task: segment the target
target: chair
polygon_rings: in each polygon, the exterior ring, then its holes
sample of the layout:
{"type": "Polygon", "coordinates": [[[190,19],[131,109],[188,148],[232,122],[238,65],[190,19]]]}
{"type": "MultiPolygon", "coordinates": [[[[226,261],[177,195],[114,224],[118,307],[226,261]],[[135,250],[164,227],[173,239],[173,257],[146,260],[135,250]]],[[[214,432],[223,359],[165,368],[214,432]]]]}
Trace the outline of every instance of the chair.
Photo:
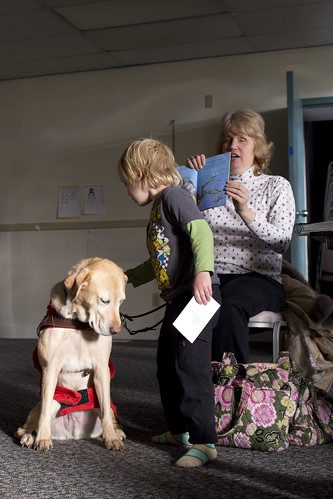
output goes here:
{"type": "Polygon", "coordinates": [[[278,312],[267,311],[263,311],[255,316],[251,317],[248,324],[250,332],[251,334],[251,329],[272,329],[272,333],[273,337],[272,339],[273,343],[272,347],[273,349],[273,363],[278,359],[281,348],[284,333],[284,329],[287,327],[287,323],[284,319],[282,313],[278,312]]]}

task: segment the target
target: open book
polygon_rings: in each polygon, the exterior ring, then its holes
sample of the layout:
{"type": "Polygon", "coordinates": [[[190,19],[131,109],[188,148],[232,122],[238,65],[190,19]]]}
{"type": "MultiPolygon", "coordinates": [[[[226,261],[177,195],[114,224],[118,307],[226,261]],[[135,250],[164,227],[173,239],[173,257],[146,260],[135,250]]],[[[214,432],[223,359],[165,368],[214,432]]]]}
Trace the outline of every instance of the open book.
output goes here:
{"type": "Polygon", "coordinates": [[[230,174],[230,164],[231,152],[222,154],[207,158],[206,163],[201,170],[197,171],[191,168],[184,166],[179,167],[178,170],[183,179],[183,185],[192,195],[201,211],[218,206],[222,206],[226,204],[226,199],[225,186],[230,174]]]}

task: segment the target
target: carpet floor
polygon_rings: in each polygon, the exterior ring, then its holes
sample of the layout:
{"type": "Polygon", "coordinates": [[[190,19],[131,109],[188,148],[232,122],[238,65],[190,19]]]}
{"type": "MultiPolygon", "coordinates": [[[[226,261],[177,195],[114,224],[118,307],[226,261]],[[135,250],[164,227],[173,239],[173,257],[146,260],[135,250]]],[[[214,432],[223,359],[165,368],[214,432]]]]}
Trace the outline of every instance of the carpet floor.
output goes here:
{"type": "MultiPolygon", "coordinates": [[[[38,399],[38,374],[32,366],[31,354],[36,340],[0,339],[0,380],[3,394],[0,409],[0,497],[8,499],[43,498],[47,499],[108,498],[126,499],[135,498],[219,498],[333,498],[333,443],[309,448],[291,448],[279,453],[269,453],[240,449],[219,447],[217,460],[202,468],[186,470],[175,467],[174,462],[184,453],[181,449],[171,446],[157,446],[150,441],[150,436],[166,430],[155,375],[156,342],[149,341],[114,342],[112,359],[116,366],[116,375],[112,383],[112,399],[116,404],[127,438],[123,452],[114,452],[105,449],[100,441],[55,441],[53,450],[47,453],[40,453],[20,446],[13,436],[16,429],[24,422],[28,412],[38,399]]],[[[255,343],[251,360],[268,360],[269,354],[266,344],[255,343]]]]}

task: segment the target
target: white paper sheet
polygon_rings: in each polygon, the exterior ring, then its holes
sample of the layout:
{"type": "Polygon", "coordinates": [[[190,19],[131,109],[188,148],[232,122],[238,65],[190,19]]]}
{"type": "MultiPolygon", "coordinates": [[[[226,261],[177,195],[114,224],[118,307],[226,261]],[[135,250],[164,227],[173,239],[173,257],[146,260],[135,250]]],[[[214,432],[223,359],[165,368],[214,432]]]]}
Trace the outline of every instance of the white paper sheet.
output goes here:
{"type": "Polygon", "coordinates": [[[81,213],[81,209],[80,186],[58,186],[58,209],[57,218],[67,218],[80,217],[81,213]]]}
{"type": "Polygon", "coordinates": [[[205,305],[197,303],[194,296],[173,323],[180,333],[192,343],[194,342],[206,325],[216,312],[221,305],[213,298],[205,305]]]}
{"type": "Polygon", "coordinates": [[[106,204],[106,199],[104,185],[85,185],[85,191],[84,202],[83,215],[105,215],[107,211],[106,204]]]}

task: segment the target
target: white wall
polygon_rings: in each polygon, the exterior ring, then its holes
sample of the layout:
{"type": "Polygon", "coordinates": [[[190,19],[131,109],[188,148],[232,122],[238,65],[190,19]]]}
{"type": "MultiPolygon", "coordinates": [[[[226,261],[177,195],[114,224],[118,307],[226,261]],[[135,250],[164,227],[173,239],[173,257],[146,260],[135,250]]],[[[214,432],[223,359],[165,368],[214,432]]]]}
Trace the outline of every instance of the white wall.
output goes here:
{"type": "MultiPolygon", "coordinates": [[[[285,72],[289,69],[294,71],[302,98],[333,95],[333,46],[298,50],[246,55],[186,62],[0,82],[0,130],[1,171],[0,230],[11,224],[56,222],[57,194],[59,185],[106,184],[109,210],[104,217],[82,216],[78,221],[142,219],[142,227],[128,229],[22,232],[0,232],[1,264],[0,336],[19,337],[33,337],[35,327],[43,314],[51,285],[62,278],[73,263],[86,256],[107,256],[126,268],[142,261],[145,256],[144,225],[150,208],[139,208],[128,199],[116,173],[117,162],[123,149],[134,138],[153,135],[171,143],[169,121],[176,120],[176,158],[181,164],[189,154],[201,151],[212,154],[217,135],[220,116],[227,110],[248,106],[264,113],[270,135],[277,146],[272,171],[287,176],[287,148],[285,72]],[[205,110],[203,97],[207,94],[213,94],[214,108],[205,110]]],[[[151,308],[155,287],[152,283],[139,291],[130,289],[124,307],[125,312],[134,313],[151,308]]],[[[155,337],[154,333],[139,337],[155,337]]]]}

